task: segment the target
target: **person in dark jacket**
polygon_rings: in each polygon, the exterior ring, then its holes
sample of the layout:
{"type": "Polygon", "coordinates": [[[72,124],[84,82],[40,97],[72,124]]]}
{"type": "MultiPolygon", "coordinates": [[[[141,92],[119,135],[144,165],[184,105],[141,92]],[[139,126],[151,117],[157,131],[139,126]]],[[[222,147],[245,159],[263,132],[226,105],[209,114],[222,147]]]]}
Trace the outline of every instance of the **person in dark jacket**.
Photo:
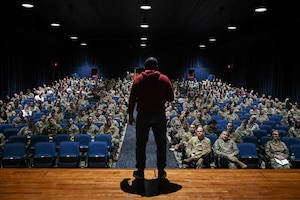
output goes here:
{"type": "Polygon", "coordinates": [[[157,158],[158,178],[166,178],[166,173],[164,169],[166,166],[166,127],[167,121],[165,113],[165,103],[174,101],[174,94],[173,87],[169,78],[165,75],[158,71],[158,63],[157,59],[153,57],[148,57],[145,62],[145,70],[135,78],[130,93],[128,110],[129,116],[129,124],[136,124],[136,171],[134,171],[133,176],[138,179],[144,179],[144,172],[146,157],[146,144],[148,139],[150,128],[152,128],[157,146],[157,158]],[[135,120],[134,116],[134,111],[136,107],[137,115],[135,120]]]}

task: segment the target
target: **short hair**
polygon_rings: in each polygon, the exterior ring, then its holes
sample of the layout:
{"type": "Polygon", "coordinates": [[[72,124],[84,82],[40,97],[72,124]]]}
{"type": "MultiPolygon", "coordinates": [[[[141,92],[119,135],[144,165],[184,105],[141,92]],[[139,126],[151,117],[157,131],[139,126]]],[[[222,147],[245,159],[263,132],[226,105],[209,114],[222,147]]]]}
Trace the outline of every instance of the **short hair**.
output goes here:
{"type": "Polygon", "coordinates": [[[145,62],[145,69],[157,69],[158,67],[158,60],[154,57],[150,57],[146,59],[145,62]]]}

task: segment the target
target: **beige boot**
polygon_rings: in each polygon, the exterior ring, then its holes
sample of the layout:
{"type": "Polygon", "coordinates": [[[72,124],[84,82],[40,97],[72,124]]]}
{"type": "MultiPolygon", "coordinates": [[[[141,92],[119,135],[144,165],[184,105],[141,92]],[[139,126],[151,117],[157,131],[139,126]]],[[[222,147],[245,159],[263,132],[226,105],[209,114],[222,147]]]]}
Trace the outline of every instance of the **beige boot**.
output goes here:
{"type": "Polygon", "coordinates": [[[248,166],[244,163],[238,160],[238,161],[235,162],[243,169],[247,168],[248,166]]]}

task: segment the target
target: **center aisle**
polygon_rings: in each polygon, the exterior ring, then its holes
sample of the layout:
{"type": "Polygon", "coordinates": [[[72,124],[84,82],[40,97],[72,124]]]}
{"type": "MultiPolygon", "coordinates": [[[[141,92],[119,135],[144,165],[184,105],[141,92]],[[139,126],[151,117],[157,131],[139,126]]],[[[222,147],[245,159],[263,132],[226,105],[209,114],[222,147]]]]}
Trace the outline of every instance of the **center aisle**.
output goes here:
{"type": "MultiPolygon", "coordinates": [[[[116,163],[114,168],[135,168],[135,126],[131,125],[127,125],[124,138],[123,143],[121,147],[121,151],[119,155],[117,163],[116,163]]],[[[152,130],[151,130],[149,135],[149,139],[147,144],[146,153],[146,168],[156,168],[156,146],[152,130]]],[[[165,168],[179,168],[177,161],[173,152],[167,149],[167,167],[165,168]]]]}

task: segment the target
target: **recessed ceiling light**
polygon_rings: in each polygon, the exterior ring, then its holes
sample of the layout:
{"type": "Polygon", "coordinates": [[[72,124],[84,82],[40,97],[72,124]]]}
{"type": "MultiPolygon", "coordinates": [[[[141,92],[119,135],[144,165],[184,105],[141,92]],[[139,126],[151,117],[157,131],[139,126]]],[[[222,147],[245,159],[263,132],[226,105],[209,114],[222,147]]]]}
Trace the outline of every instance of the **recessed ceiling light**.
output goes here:
{"type": "Polygon", "coordinates": [[[22,7],[27,8],[33,8],[34,6],[35,5],[31,2],[24,2],[20,5],[22,5],[22,7]]]}
{"type": "Polygon", "coordinates": [[[255,12],[258,13],[263,13],[267,11],[267,8],[264,6],[259,6],[255,8],[255,12]]]}
{"type": "Polygon", "coordinates": [[[206,48],[206,45],[202,43],[198,46],[203,49],[204,48],[206,48]]]}
{"type": "Polygon", "coordinates": [[[60,27],[60,23],[58,22],[54,22],[50,24],[52,25],[50,26],[55,27],[60,27]]]}
{"type": "Polygon", "coordinates": [[[145,28],[143,29],[149,28],[149,24],[145,23],[143,23],[140,25],[141,28],[145,28]]]}
{"type": "Polygon", "coordinates": [[[73,40],[77,40],[79,38],[77,37],[79,36],[74,35],[70,36],[70,39],[73,40]]]}
{"type": "Polygon", "coordinates": [[[216,42],[216,38],[214,37],[210,37],[209,40],[209,42],[214,43],[212,42],[216,42]]]}
{"type": "Polygon", "coordinates": [[[236,30],[238,28],[234,25],[230,25],[226,28],[229,30],[236,30]]]}
{"type": "Polygon", "coordinates": [[[141,36],[140,39],[142,41],[147,41],[147,37],[145,36],[141,36]]]}
{"type": "Polygon", "coordinates": [[[152,9],[152,7],[147,0],[146,0],[140,5],[140,9],[143,10],[147,11],[152,9]]]}

